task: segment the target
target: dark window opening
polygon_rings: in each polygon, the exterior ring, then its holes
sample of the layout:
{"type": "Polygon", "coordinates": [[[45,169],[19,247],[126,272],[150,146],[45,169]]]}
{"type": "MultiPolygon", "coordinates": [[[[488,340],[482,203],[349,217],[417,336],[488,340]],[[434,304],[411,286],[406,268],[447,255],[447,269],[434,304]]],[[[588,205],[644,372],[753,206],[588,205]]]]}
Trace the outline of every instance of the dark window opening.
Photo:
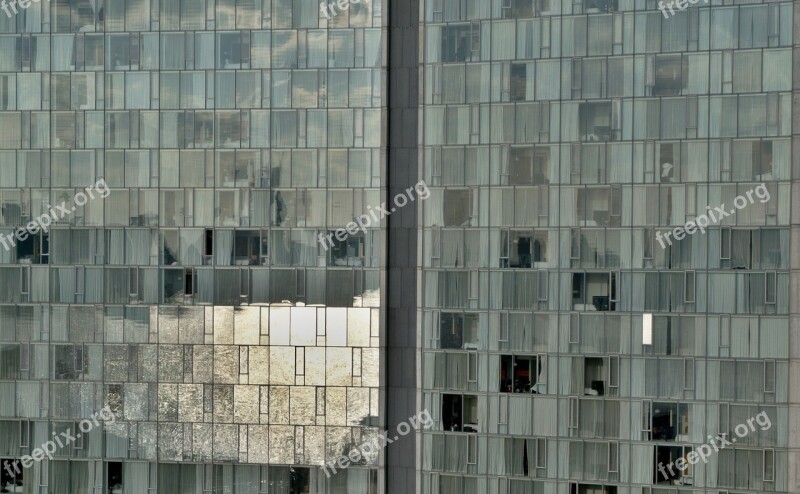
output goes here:
{"type": "Polygon", "coordinates": [[[439,329],[440,345],[441,349],[477,349],[478,345],[478,316],[475,314],[451,313],[440,313],[440,325],[439,329]]]}
{"type": "Polygon", "coordinates": [[[185,288],[184,279],[184,271],[181,269],[166,269],[163,271],[164,295],[164,299],[166,303],[181,303],[185,288]]]}
{"type": "Polygon", "coordinates": [[[213,229],[206,229],[204,239],[204,255],[208,256],[213,255],[214,231],[213,229]]]}
{"type": "MultiPolygon", "coordinates": [[[[443,27],[442,40],[442,44],[441,61],[445,63],[452,62],[463,62],[471,60],[474,46],[472,25],[452,25],[443,27]]],[[[478,32],[478,46],[479,44],[479,30],[478,32]]]]}
{"type": "Polygon", "coordinates": [[[609,141],[613,140],[614,135],[612,131],[612,119],[611,102],[586,102],[579,105],[580,132],[582,141],[609,141]]]}
{"type": "Polygon", "coordinates": [[[329,237],[333,245],[330,249],[329,265],[338,266],[362,267],[364,264],[366,239],[363,232],[359,232],[353,235],[349,235],[342,241],[338,240],[335,236],[329,237]]]}
{"type": "Polygon", "coordinates": [[[444,201],[443,205],[444,211],[444,220],[445,226],[453,226],[457,227],[466,226],[470,226],[471,212],[470,190],[455,190],[447,189],[444,193],[444,201]]]}
{"type": "MultiPolygon", "coordinates": [[[[511,64],[511,70],[510,95],[511,101],[523,101],[528,99],[528,80],[527,65],[520,63],[511,64]]],[[[533,99],[532,94],[530,99],[533,99]]]]}
{"type": "Polygon", "coordinates": [[[591,396],[605,396],[606,382],[605,362],[603,358],[598,358],[586,357],[584,360],[584,394],[591,396]]]}
{"type": "Polygon", "coordinates": [[[535,9],[534,8],[534,4],[535,0],[510,0],[509,5],[501,7],[502,9],[502,14],[503,18],[511,18],[530,17],[534,16],[535,9]]]}
{"type": "Polygon", "coordinates": [[[234,261],[236,265],[260,265],[260,238],[259,231],[255,230],[236,230],[234,236],[234,261]]]}
{"type": "Polygon", "coordinates": [[[653,476],[653,480],[654,484],[666,483],[674,485],[692,485],[691,476],[691,465],[686,457],[693,449],[689,447],[677,446],[656,446],[656,455],[653,476]],[[674,462],[683,457],[685,465],[683,469],[678,469],[674,462]]]}
{"type": "Polygon", "coordinates": [[[500,392],[509,393],[532,393],[537,394],[536,385],[541,382],[542,366],[542,362],[535,356],[501,355],[500,368],[500,392]]]}
{"type": "Polygon", "coordinates": [[[0,482],[0,493],[23,492],[24,480],[24,468],[23,468],[20,460],[15,458],[0,458],[0,482]]]}
{"type": "Polygon", "coordinates": [[[616,276],[608,273],[574,273],[572,282],[573,294],[573,310],[580,311],[616,311],[616,303],[613,296],[616,292],[616,276]]]}
{"type": "Polygon", "coordinates": [[[18,263],[25,264],[47,264],[49,256],[49,234],[38,233],[36,234],[29,234],[25,240],[17,240],[16,249],[17,259],[18,263]]]}
{"type": "Polygon", "coordinates": [[[185,269],[184,280],[184,294],[194,294],[193,285],[193,274],[192,269],[185,269]]]}
{"type": "Polygon", "coordinates": [[[653,96],[667,96],[680,95],[682,91],[686,86],[688,75],[688,58],[684,58],[680,55],[660,55],[655,58],[655,83],[653,89],[653,96]]]}
{"type": "Polygon", "coordinates": [[[477,396],[468,395],[442,394],[442,423],[445,431],[464,432],[476,433],[479,432],[477,408],[478,401],[477,396]]]}
{"type": "Polygon", "coordinates": [[[618,10],[618,0],[584,0],[585,13],[593,13],[610,12],[614,12],[618,10]]]}
{"type": "Polygon", "coordinates": [[[773,180],[773,145],[772,141],[757,141],[752,143],[752,179],[758,181],[773,180]]]}
{"type": "Polygon", "coordinates": [[[124,484],[123,479],[123,471],[121,462],[107,462],[108,478],[107,488],[109,494],[123,494],[123,488],[124,484]]]}
{"type": "Polygon", "coordinates": [[[655,402],[652,404],[651,429],[651,435],[650,440],[659,441],[687,442],[689,430],[689,412],[687,404],[660,402],[655,402]]]}
{"type": "Polygon", "coordinates": [[[506,268],[541,268],[545,267],[548,259],[548,234],[545,232],[522,232],[516,231],[508,232],[504,231],[502,240],[503,252],[501,256],[501,267],[506,268]]]}
{"type": "Polygon", "coordinates": [[[53,345],[53,379],[60,380],[79,380],[85,372],[88,372],[88,360],[84,354],[82,344],[75,345],[70,344],[66,345],[53,345]]]}
{"type": "Polygon", "coordinates": [[[617,494],[617,486],[612,486],[600,485],[584,484],[570,483],[570,494],[617,494]]]}

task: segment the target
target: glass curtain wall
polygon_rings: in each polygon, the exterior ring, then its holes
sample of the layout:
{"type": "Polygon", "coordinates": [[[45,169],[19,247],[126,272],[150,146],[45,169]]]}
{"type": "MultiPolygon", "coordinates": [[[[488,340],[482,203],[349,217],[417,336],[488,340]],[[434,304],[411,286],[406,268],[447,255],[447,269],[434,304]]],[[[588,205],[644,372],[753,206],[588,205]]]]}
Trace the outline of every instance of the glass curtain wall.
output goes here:
{"type": "Polygon", "coordinates": [[[13,463],[61,432],[84,434],[27,468],[0,471],[1,492],[142,494],[149,493],[377,493],[378,459],[370,457],[328,479],[321,467],[377,435],[384,422],[378,397],[382,377],[381,226],[324,245],[319,241],[380,202],[383,175],[386,65],[385,0],[361,0],[348,8],[322,11],[315,0],[71,0],[51,0],[0,15],[0,231],[0,460],[13,463]],[[83,432],[84,421],[106,405],[115,418],[83,432]],[[10,237],[43,215],[54,214],[46,230],[10,237]]]}
{"type": "Polygon", "coordinates": [[[558,492],[563,494],[691,491],[788,492],[789,290],[791,142],[792,4],[695,4],[664,17],[655,2],[528,0],[424,0],[423,164],[420,170],[432,193],[423,204],[420,311],[421,407],[430,409],[437,425],[422,436],[422,487],[425,494],[558,492]],[[737,445],[701,462],[661,474],[658,467],[687,457],[719,432],[733,436],[737,426],[760,414],[769,428],[756,425],[737,445]],[[719,206],[732,211],[738,196],[753,196],[742,209],[681,240],[663,235],[719,206]]]}

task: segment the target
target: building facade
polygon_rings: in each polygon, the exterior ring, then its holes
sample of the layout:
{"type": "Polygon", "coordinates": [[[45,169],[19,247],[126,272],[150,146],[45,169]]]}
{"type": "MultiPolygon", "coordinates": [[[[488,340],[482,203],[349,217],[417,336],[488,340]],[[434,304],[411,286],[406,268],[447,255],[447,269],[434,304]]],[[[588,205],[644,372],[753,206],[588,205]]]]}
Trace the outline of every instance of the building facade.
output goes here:
{"type": "Polygon", "coordinates": [[[422,206],[419,308],[420,403],[432,410],[437,426],[420,434],[420,492],[427,494],[479,493],[648,494],[674,492],[798,492],[796,280],[796,204],[791,199],[798,166],[792,98],[795,5],[790,2],[761,3],[718,1],[659,7],[655,1],[613,0],[425,0],[422,10],[421,172],[433,193],[422,206]],[[692,235],[671,231],[693,221],[692,235]]]}
{"type": "Polygon", "coordinates": [[[382,0],[361,0],[345,9],[321,9],[315,0],[111,0],[54,0],[10,7],[10,15],[0,15],[0,193],[2,234],[23,233],[0,252],[0,456],[11,468],[0,470],[1,492],[52,493],[376,493],[378,488],[377,453],[329,477],[320,467],[376,435],[384,422],[381,401],[383,342],[381,316],[383,231],[378,225],[324,245],[318,240],[381,201],[385,164],[386,15],[382,0]],[[18,460],[64,432],[76,435],[84,420],[107,405],[116,418],[57,448],[50,458],[17,470],[18,460]],[[18,229],[60,205],[67,211],[35,234],[18,229]],[[110,193],[85,200],[83,189],[101,179],[110,193]]]}
{"type": "Polygon", "coordinates": [[[791,493],[800,491],[800,315],[797,199],[791,202],[800,168],[793,89],[800,86],[793,56],[797,10],[792,2],[751,3],[722,0],[670,5],[648,0],[366,0],[322,5],[313,0],[54,0],[0,8],[0,94],[0,492],[123,494],[179,493],[286,494],[314,493],[539,494],[791,493]],[[323,468],[425,409],[434,425],[335,470],[323,468]],[[401,207],[383,222],[339,237],[334,232],[423,179],[431,195],[401,207]],[[20,462],[57,439],[50,458],[20,462]],[[86,421],[105,407],[112,416],[100,427],[86,421]]]}

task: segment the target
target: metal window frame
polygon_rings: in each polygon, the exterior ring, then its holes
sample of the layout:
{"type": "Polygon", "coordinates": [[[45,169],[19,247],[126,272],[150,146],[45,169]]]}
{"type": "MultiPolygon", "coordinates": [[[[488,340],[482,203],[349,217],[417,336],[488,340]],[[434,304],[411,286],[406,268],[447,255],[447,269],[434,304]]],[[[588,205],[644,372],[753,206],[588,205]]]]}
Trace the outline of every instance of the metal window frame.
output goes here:
{"type": "Polygon", "coordinates": [[[568,340],[568,344],[580,344],[580,312],[570,312],[569,315],[568,340]],[[573,333],[574,331],[575,338],[573,338],[573,333]],[[573,324],[573,320],[576,322],[573,324]]]}
{"type": "Polygon", "coordinates": [[[467,352],[467,383],[477,383],[478,375],[478,353],[475,351],[467,352]]]}

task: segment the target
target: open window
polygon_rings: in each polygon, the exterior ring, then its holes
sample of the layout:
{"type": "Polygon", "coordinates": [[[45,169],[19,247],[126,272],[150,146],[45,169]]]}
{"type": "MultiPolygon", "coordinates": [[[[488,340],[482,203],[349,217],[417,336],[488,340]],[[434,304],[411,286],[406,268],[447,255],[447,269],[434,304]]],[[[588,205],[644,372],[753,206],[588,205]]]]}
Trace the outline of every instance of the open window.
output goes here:
{"type": "Polygon", "coordinates": [[[472,211],[471,196],[472,192],[467,189],[446,189],[444,192],[444,201],[443,205],[445,226],[453,226],[457,227],[466,226],[470,226],[471,215],[472,211]]]}
{"type": "Polygon", "coordinates": [[[773,142],[770,140],[741,140],[733,142],[733,180],[748,181],[770,181],[775,179],[773,168],[773,142]]]}
{"type": "Polygon", "coordinates": [[[573,310],[580,311],[612,311],[616,310],[616,273],[574,273],[572,282],[573,290],[573,310]]]}
{"type": "Polygon", "coordinates": [[[452,62],[463,62],[472,60],[472,55],[474,51],[479,51],[480,45],[480,23],[473,24],[469,24],[447,25],[443,26],[441,38],[442,42],[441,61],[445,63],[452,62]]]}
{"type": "Polygon", "coordinates": [[[476,433],[479,432],[478,416],[478,397],[474,395],[442,394],[442,423],[445,431],[464,432],[476,433]]]}
{"type": "Polygon", "coordinates": [[[688,446],[656,446],[655,464],[653,470],[654,484],[689,485],[693,485],[693,478],[692,466],[687,459],[687,455],[693,451],[693,448],[688,446]],[[683,458],[684,467],[681,471],[675,464],[680,458],[683,458]]]}
{"type": "Polygon", "coordinates": [[[610,12],[614,12],[618,10],[618,0],[584,0],[584,12],[588,14],[595,13],[610,12]]]}
{"type": "Polygon", "coordinates": [[[121,462],[108,462],[107,465],[108,472],[107,479],[107,492],[110,494],[123,494],[124,491],[123,470],[121,462]]]}
{"type": "Polygon", "coordinates": [[[366,238],[364,231],[359,231],[355,234],[351,235],[348,234],[342,242],[334,236],[330,238],[333,246],[329,251],[329,265],[336,266],[343,266],[360,267],[364,266],[366,238]]]}
{"type": "Polygon", "coordinates": [[[651,425],[650,440],[655,441],[688,442],[689,429],[689,413],[688,404],[671,402],[653,402],[649,411],[646,407],[643,413],[650,414],[650,417],[644,417],[644,420],[651,420],[651,425]]]}
{"type": "Polygon", "coordinates": [[[538,146],[528,146],[524,147],[512,147],[509,151],[509,185],[544,185],[549,183],[550,155],[550,151],[549,147],[538,146]]]}
{"type": "Polygon", "coordinates": [[[612,213],[617,213],[612,208],[614,199],[613,190],[606,188],[587,188],[585,189],[579,189],[577,195],[577,213],[580,226],[586,227],[603,226],[614,226],[611,221],[612,213]]]}
{"type": "Polygon", "coordinates": [[[164,303],[183,303],[185,293],[191,293],[191,291],[186,291],[187,285],[190,289],[192,285],[191,274],[191,269],[184,270],[180,268],[176,269],[164,269],[163,274],[163,295],[164,303]]]}
{"type": "Polygon", "coordinates": [[[539,393],[538,388],[538,384],[543,382],[544,364],[543,360],[538,356],[500,355],[500,371],[499,375],[500,381],[500,392],[505,393],[539,393]]]}
{"type": "Polygon", "coordinates": [[[548,235],[546,231],[515,231],[501,230],[501,247],[500,266],[504,268],[544,268],[548,266],[548,235]]]}
{"type": "Polygon", "coordinates": [[[613,139],[612,128],[612,106],[611,102],[584,102],[579,105],[580,132],[582,141],[610,141],[613,139]]]}
{"type": "Polygon", "coordinates": [[[682,91],[687,85],[688,73],[688,58],[685,58],[680,55],[659,55],[655,57],[655,77],[653,91],[653,96],[669,96],[680,95],[682,91]]]}
{"type": "Polygon", "coordinates": [[[591,396],[603,396],[606,394],[607,382],[607,375],[606,362],[604,358],[594,357],[584,357],[584,394],[591,396]]]}
{"type": "Polygon", "coordinates": [[[681,152],[679,143],[660,143],[658,149],[659,173],[659,181],[663,183],[679,182],[681,180],[680,167],[680,156],[681,152]]]}
{"type": "Polygon", "coordinates": [[[570,483],[570,494],[617,494],[617,486],[609,486],[596,484],[570,483]]]}
{"type": "Polygon", "coordinates": [[[89,370],[89,363],[82,344],[59,344],[52,345],[53,367],[53,380],[80,380],[89,370]]]}
{"type": "Polygon", "coordinates": [[[21,492],[25,492],[24,485],[24,476],[25,470],[22,465],[20,460],[15,458],[0,458],[0,465],[4,466],[0,470],[0,492],[4,493],[21,492]]]}
{"type": "Polygon", "coordinates": [[[260,248],[261,244],[260,237],[260,232],[257,230],[236,230],[234,236],[234,263],[237,265],[259,265],[261,257],[260,248]]]}
{"type": "Polygon", "coordinates": [[[510,0],[507,2],[503,2],[501,9],[503,18],[511,18],[532,17],[535,12],[535,0],[510,0]]]}
{"type": "MultiPolygon", "coordinates": [[[[311,473],[309,468],[305,467],[270,466],[268,472],[268,482],[264,481],[262,486],[270,493],[275,492],[277,493],[298,494],[310,492],[315,492],[311,473]]],[[[223,465],[216,465],[218,474],[218,478],[222,478],[223,465]]],[[[220,485],[216,488],[221,491],[223,487],[220,485]]],[[[346,454],[350,451],[349,449],[341,454],[346,454]]]]}
{"type": "Polygon", "coordinates": [[[16,248],[17,262],[21,264],[47,264],[49,257],[49,234],[41,231],[35,234],[30,234],[23,240],[17,240],[16,248]]]}
{"type": "Polygon", "coordinates": [[[533,69],[529,77],[528,64],[524,63],[512,63],[510,75],[510,97],[511,101],[517,101],[534,100],[534,95],[532,90],[533,86],[533,69]]]}
{"type": "Polygon", "coordinates": [[[478,349],[478,314],[453,313],[443,312],[440,315],[440,323],[439,332],[440,344],[442,349],[478,349]]]}

